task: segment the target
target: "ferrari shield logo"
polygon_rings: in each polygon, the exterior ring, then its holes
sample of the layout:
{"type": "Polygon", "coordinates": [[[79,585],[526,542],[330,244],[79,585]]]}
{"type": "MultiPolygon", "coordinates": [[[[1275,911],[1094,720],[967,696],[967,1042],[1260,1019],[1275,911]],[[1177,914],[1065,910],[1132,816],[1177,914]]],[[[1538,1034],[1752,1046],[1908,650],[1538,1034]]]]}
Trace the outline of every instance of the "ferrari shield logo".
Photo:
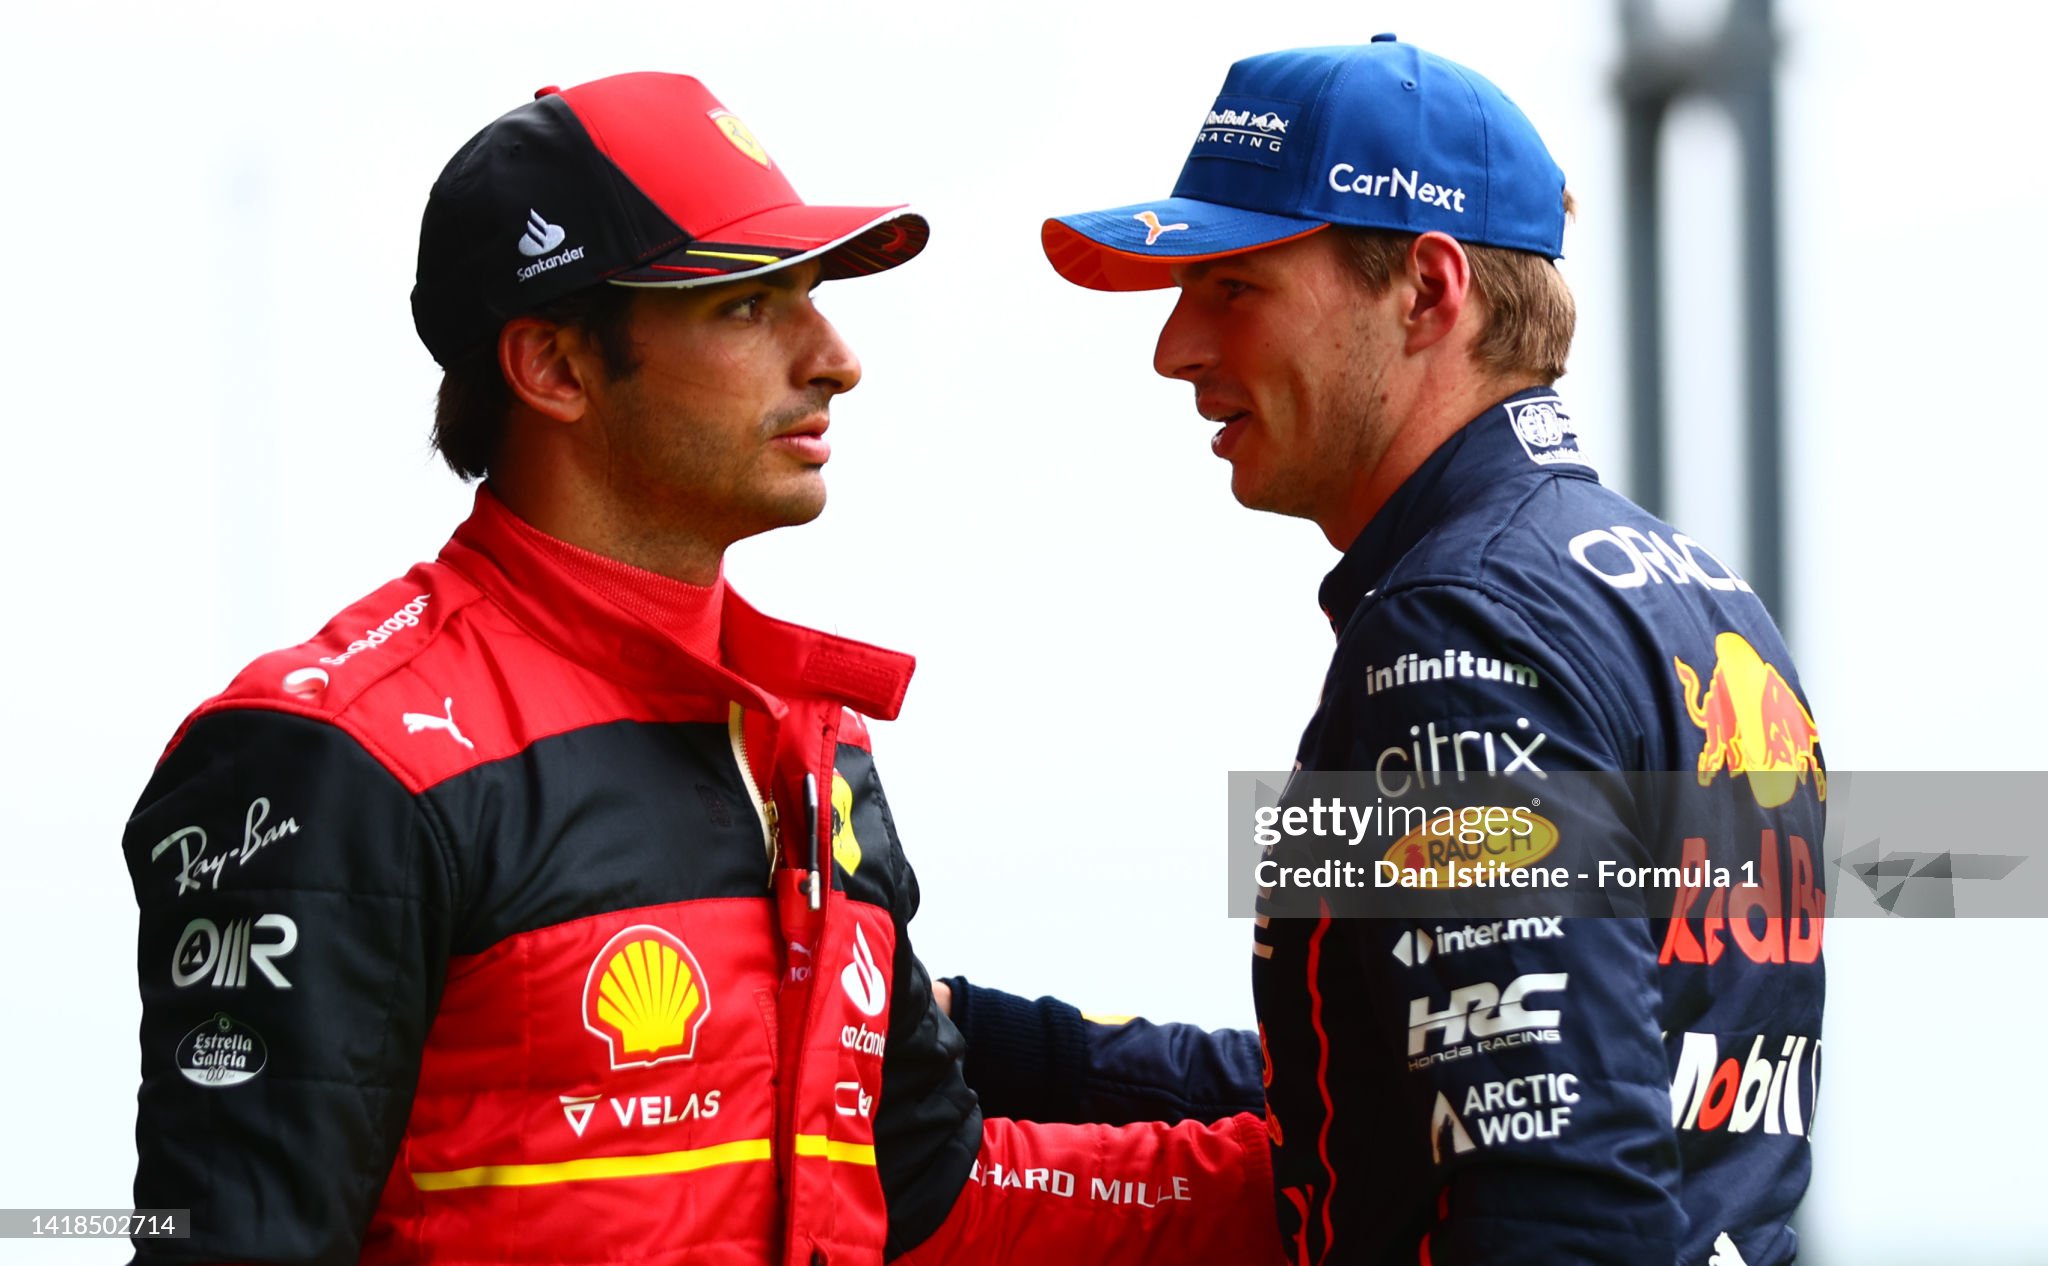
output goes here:
{"type": "Polygon", "coordinates": [[[772,166],[769,155],[744,122],[737,116],[721,108],[709,112],[709,117],[729,141],[744,154],[764,167],[772,166]]]}

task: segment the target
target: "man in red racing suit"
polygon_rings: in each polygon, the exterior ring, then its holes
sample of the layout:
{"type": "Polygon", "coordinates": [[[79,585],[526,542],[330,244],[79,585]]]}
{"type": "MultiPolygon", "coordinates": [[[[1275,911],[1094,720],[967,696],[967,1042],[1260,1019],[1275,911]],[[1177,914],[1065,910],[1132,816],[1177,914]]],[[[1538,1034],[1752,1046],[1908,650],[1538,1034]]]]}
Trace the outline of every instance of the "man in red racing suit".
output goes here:
{"type": "Polygon", "coordinates": [[[816,282],[880,271],[915,256],[928,230],[906,211],[805,206],[745,126],[691,78],[632,74],[542,95],[482,131],[447,167],[428,202],[414,304],[421,335],[446,371],[436,441],[457,471],[491,480],[443,552],[348,608],[305,644],[260,657],[180,727],[136,809],[123,844],[141,915],[137,963],[143,1001],[136,1204],[190,1210],[190,1239],[137,1241],[140,1261],[604,1263],[1258,1261],[1278,1256],[1263,1125],[1249,1114],[1206,1125],[1047,1126],[984,1118],[961,1076],[959,1034],[937,1009],[905,931],[919,899],[872,762],[864,715],[895,717],[912,671],[909,657],[763,617],[725,587],[721,559],[731,540],[817,515],[828,400],[858,382],[859,364],[810,300],[816,282]],[[462,404],[483,398],[487,443],[462,404]]]}

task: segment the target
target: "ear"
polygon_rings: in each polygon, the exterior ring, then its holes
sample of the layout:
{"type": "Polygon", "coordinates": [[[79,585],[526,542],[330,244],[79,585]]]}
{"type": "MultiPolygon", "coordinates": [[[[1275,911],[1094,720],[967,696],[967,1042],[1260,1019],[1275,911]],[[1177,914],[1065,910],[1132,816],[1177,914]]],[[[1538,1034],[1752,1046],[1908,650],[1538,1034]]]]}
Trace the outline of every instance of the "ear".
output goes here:
{"type": "Polygon", "coordinates": [[[1470,262],[1461,244],[1442,232],[1431,231],[1417,236],[1407,255],[1407,278],[1414,298],[1403,318],[1406,333],[1405,348],[1410,353],[1420,352],[1442,341],[1455,329],[1472,296],[1470,262]]]}
{"type": "Polygon", "coordinates": [[[531,315],[511,319],[500,331],[497,350],[501,374],[518,401],[553,421],[572,422],[581,419],[589,405],[588,388],[593,384],[591,350],[580,330],[531,315]]]}

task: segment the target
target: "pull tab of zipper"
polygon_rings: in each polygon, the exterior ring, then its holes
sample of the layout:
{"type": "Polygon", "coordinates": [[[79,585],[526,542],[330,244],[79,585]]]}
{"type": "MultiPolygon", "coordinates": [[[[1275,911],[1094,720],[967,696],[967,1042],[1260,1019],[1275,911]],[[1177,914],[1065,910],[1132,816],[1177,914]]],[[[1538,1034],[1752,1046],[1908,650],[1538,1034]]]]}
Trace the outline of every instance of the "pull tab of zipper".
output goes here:
{"type": "Polygon", "coordinates": [[[749,760],[744,732],[744,709],[738,702],[729,704],[729,740],[741,779],[749,794],[762,828],[770,884],[779,860],[778,812],[774,800],[764,795],[753,774],[749,760]]]}
{"type": "Polygon", "coordinates": [[[804,799],[805,821],[808,843],[808,867],[806,889],[810,911],[821,909],[823,887],[820,867],[818,779],[815,774],[807,772],[804,781],[804,799]]]}

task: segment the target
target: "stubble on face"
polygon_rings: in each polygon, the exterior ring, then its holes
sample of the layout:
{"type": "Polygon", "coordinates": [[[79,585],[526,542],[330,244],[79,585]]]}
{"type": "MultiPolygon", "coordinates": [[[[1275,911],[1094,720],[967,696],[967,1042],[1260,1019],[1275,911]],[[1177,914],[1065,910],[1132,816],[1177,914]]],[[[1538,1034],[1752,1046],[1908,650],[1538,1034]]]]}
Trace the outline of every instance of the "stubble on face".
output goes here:
{"type": "Polygon", "coordinates": [[[1318,358],[1305,367],[1298,397],[1303,406],[1296,411],[1297,440],[1271,468],[1262,488],[1244,490],[1257,500],[1238,499],[1249,507],[1318,521],[1331,506],[1341,504],[1387,443],[1387,410],[1382,391],[1388,368],[1385,358],[1375,354],[1363,337],[1362,319],[1342,343],[1342,354],[1318,358]]]}
{"type": "Polygon", "coordinates": [[[629,388],[616,394],[606,420],[606,479],[643,538],[649,542],[679,533],[735,541],[776,527],[800,525],[818,518],[826,503],[826,484],[820,467],[764,468],[764,451],[776,435],[827,409],[831,393],[818,389],[752,420],[734,416],[735,403],[709,394],[671,390],[658,394],[629,388]]]}
{"type": "Polygon", "coordinates": [[[657,556],[685,543],[716,554],[739,539],[818,518],[826,499],[821,456],[777,439],[797,431],[815,435],[833,397],[858,381],[858,365],[809,302],[816,269],[802,267],[761,279],[684,292],[649,291],[637,300],[630,333],[639,369],[604,383],[594,458],[615,530],[638,552],[657,556]]]}
{"type": "Polygon", "coordinates": [[[1247,457],[1261,460],[1239,464],[1233,469],[1232,494],[1249,508],[1319,521],[1347,502],[1360,479],[1373,468],[1392,442],[1392,428],[1386,385],[1394,350],[1389,344],[1384,315],[1344,262],[1334,235],[1321,235],[1289,248],[1291,279],[1275,298],[1290,311],[1269,336],[1275,359],[1259,374],[1263,433],[1249,437],[1247,457]]]}

